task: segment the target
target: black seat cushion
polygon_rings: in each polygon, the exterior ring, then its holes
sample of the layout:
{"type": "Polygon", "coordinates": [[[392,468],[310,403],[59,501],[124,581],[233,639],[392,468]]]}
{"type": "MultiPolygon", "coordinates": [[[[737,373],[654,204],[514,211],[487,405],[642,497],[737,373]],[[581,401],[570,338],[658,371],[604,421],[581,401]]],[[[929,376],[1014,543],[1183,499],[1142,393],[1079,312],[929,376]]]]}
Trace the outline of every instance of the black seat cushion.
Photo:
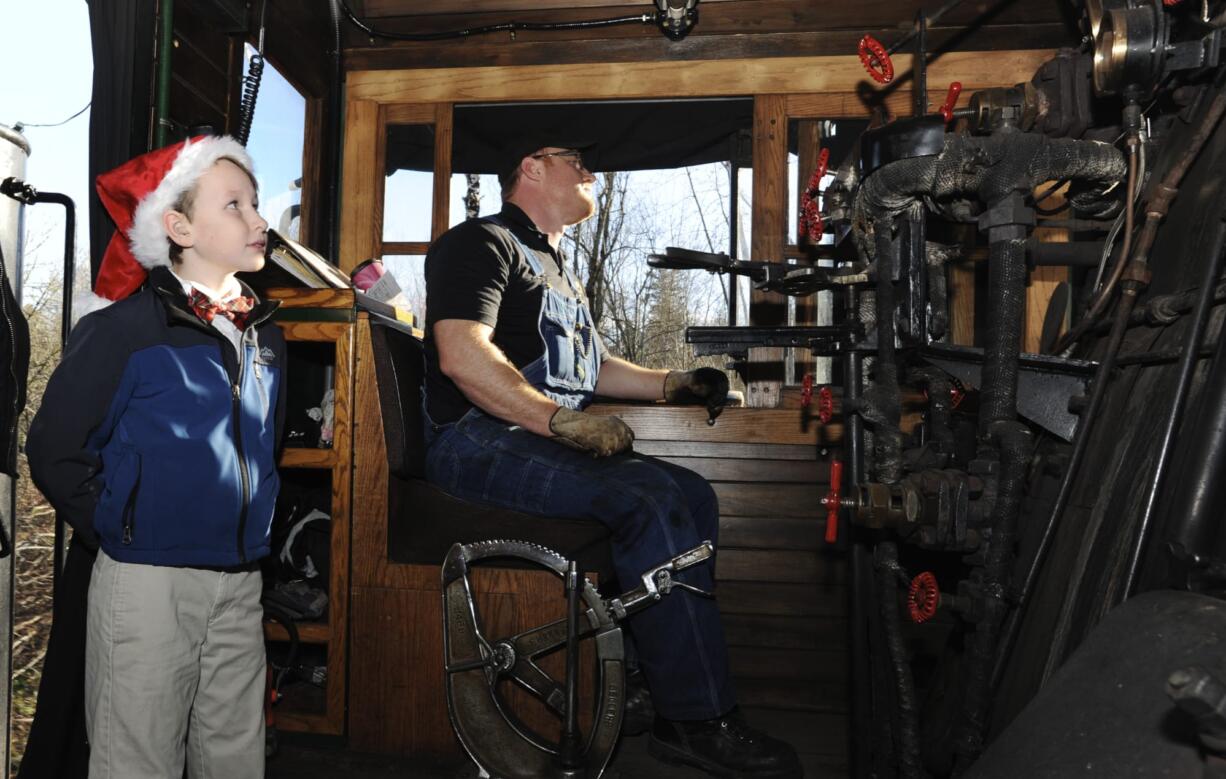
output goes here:
{"type": "Polygon", "coordinates": [[[388,557],[393,562],[440,565],[452,544],[497,539],[516,539],[545,546],[570,559],[577,559],[583,571],[596,572],[606,582],[614,579],[608,530],[602,525],[587,519],[543,517],[475,504],[449,495],[424,480],[425,444],[420,392],[424,376],[424,346],[418,338],[393,327],[372,322],[371,334],[389,467],[388,557]]]}

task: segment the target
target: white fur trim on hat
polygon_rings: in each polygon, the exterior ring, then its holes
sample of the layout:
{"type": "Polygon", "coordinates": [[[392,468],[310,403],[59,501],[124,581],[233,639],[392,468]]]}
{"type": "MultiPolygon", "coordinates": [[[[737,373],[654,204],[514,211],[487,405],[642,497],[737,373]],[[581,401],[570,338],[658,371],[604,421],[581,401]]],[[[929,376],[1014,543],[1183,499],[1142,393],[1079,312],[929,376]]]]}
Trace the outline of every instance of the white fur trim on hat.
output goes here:
{"type": "Polygon", "coordinates": [[[146,269],[170,265],[168,237],[163,226],[163,215],[174,207],[179,198],[193,187],[199,177],[221,158],[229,156],[254,175],[254,165],[245,148],[230,136],[207,136],[195,142],[187,141],[170,168],[154,191],[141,200],[133,216],[133,222],[128,234],[133,255],[146,269]]]}

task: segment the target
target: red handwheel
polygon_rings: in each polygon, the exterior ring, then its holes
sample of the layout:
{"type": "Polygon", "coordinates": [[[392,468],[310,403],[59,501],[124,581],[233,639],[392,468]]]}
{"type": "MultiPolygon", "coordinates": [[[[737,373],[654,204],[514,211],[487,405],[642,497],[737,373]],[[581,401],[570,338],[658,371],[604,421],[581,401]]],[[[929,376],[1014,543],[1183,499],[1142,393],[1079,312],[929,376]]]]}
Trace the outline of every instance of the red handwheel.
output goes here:
{"type": "Polygon", "coordinates": [[[927,571],[919,574],[911,582],[908,595],[908,609],[911,620],[920,625],[932,618],[936,613],[940,599],[940,594],[936,578],[932,573],[927,571]]]}
{"type": "Polygon", "coordinates": [[[881,84],[889,83],[894,78],[894,67],[884,46],[870,35],[865,34],[859,43],[859,56],[861,61],[871,78],[881,84]]]}

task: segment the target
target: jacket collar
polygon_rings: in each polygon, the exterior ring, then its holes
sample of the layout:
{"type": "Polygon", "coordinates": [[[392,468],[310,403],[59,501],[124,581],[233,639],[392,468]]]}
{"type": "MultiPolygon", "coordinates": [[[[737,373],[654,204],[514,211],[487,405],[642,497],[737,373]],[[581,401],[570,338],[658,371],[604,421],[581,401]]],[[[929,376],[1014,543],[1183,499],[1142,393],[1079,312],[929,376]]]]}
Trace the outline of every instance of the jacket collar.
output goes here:
{"type": "MultiPolygon", "coordinates": [[[[213,333],[214,328],[200,320],[191,308],[180,281],[167,267],[159,266],[149,270],[149,285],[162,300],[167,310],[167,320],[169,324],[185,324],[213,333]]],[[[256,301],[248,317],[247,328],[255,327],[268,320],[281,305],[281,301],[275,300],[263,301],[244,281],[238,280],[243,294],[256,301]]]]}

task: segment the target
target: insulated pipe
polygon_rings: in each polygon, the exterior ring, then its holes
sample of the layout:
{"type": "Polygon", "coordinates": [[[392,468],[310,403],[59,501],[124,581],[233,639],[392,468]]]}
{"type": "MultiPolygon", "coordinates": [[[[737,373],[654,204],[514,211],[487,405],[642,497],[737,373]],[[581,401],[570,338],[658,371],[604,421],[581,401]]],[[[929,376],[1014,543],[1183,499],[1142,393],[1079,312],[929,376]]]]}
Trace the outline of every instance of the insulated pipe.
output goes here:
{"type": "Polygon", "coordinates": [[[1015,420],[1022,322],[1024,317],[1027,268],[1025,261],[1026,243],[1021,225],[1009,225],[998,228],[992,228],[992,232],[1007,231],[1023,235],[994,240],[990,243],[988,335],[984,356],[979,431],[981,437],[986,439],[993,423],[1015,420]]]}
{"type": "Polygon", "coordinates": [[[913,680],[906,646],[902,636],[899,606],[898,580],[900,573],[896,543],[884,540],[875,547],[875,566],[877,570],[881,615],[896,688],[896,710],[899,722],[898,752],[899,776],[905,779],[917,779],[924,776],[920,755],[918,715],[913,680]]]}
{"type": "Polygon", "coordinates": [[[1006,592],[1011,573],[1017,521],[1025,485],[1025,473],[1032,446],[1030,430],[1018,420],[1002,420],[993,423],[988,432],[997,443],[1001,458],[997,494],[991,515],[991,535],[987,542],[982,578],[979,583],[983,614],[970,638],[964,661],[963,719],[955,735],[956,774],[961,774],[983,751],[983,738],[992,690],[990,682],[1000,629],[1009,608],[1006,592]]]}
{"type": "MultiPolygon", "coordinates": [[[[948,135],[940,154],[896,161],[883,166],[864,179],[853,203],[855,223],[868,224],[900,214],[923,197],[938,209],[972,193],[985,203],[995,203],[1015,191],[1028,191],[1044,181],[1064,178],[1107,185],[1118,182],[1127,173],[1122,153],[1112,146],[1100,142],[1050,138],[1027,133],[1009,133],[986,137],[948,135]]],[[[1097,193],[1090,192],[1070,197],[1070,202],[1075,208],[1080,201],[1097,199],[1097,193]]],[[[861,246],[871,257],[874,247],[861,246]]]]}

